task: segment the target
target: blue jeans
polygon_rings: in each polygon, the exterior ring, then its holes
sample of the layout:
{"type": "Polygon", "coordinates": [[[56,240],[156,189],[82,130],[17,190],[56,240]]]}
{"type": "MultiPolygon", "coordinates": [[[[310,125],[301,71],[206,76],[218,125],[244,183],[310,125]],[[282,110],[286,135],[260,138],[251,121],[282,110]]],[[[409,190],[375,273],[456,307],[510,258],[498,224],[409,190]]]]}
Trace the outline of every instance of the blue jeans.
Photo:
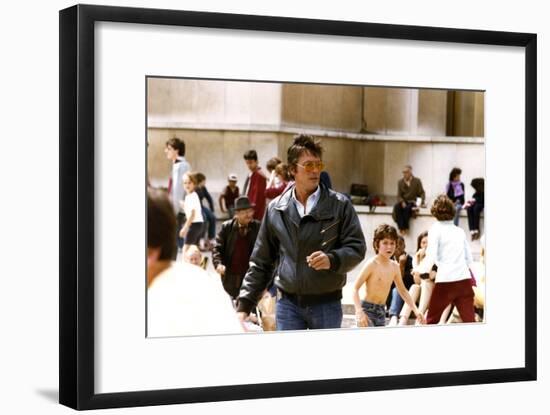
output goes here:
{"type": "Polygon", "coordinates": [[[404,301],[399,294],[396,287],[395,286],[392,290],[392,297],[389,312],[389,316],[399,316],[399,314],[404,305],[404,301]]]}
{"type": "Polygon", "coordinates": [[[369,322],[369,326],[385,326],[385,306],[380,304],[375,304],[364,301],[361,301],[362,308],[368,318],[369,322]]]}
{"type": "Polygon", "coordinates": [[[282,297],[277,300],[276,311],[276,324],[277,330],[295,330],[340,328],[342,323],[343,313],[340,300],[314,305],[303,307],[298,306],[286,297],[282,297]]]}
{"type": "Polygon", "coordinates": [[[455,204],[456,212],[454,217],[453,222],[455,226],[459,226],[460,212],[462,208],[463,205],[459,202],[456,202],[455,204]]]}

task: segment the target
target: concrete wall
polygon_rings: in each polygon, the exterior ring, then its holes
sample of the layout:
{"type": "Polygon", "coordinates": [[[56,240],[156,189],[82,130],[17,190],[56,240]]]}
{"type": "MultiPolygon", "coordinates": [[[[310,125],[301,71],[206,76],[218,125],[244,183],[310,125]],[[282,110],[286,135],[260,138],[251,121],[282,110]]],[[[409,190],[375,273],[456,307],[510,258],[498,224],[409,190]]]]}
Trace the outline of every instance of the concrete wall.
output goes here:
{"type": "Polygon", "coordinates": [[[402,88],[364,87],[363,105],[364,129],[368,132],[377,134],[415,136],[445,136],[447,121],[447,91],[441,90],[429,90],[402,88]]]}
{"type": "Polygon", "coordinates": [[[282,84],[282,125],[287,126],[307,127],[326,130],[359,132],[361,128],[361,116],[362,88],[350,86],[293,84],[282,84]]]}
{"type": "Polygon", "coordinates": [[[149,127],[168,124],[174,127],[200,126],[204,127],[237,126],[242,127],[256,125],[279,127],[281,119],[281,84],[271,83],[215,81],[148,78],[148,117],[149,127]]]}
{"type": "Polygon", "coordinates": [[[484,94],[480,92],[456,91],[454,93],[453,135],[458,136],[484,136],[484,94]]]}

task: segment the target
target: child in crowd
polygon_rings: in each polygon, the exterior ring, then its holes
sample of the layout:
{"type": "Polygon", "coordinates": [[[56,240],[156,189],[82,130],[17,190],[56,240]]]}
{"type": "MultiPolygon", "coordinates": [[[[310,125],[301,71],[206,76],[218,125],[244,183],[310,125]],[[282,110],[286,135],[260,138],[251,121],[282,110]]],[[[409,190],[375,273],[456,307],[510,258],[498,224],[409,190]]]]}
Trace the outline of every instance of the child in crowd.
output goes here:
{"type": "MultiPolygon", "coordinates": [[[[401,274],[405,287],[409,292],[415,302],[418,297],[418,286],[414,283],[418,283],[413,277],[411,273],[413,266],[413,259],[406,251],[406,245],[403,236],[398,236],[397,246],[395,251],[394,258],[399,264],[401,274]]],[[[397,324],[399,315],[404,305],[404,301],[399,294],[395,284],[392,284],[391,295],[391,303],[389,309],[389,315],[390,319],[389,326],[393,326],[397,324]]]]}
{"type": "Polygon", "coordinates": [[[353,296],[358,327],[379,326],[385,326],[385,303],[393,281],[399,294],[412,309],[420,322],[424,323],[424,319],[404,285],[399,265],[391,259],[395,252],[398,238],[397,230],[390,225],[382,224],[375,229],[373,243],[376,256],[368,260],[354,286],[353,296]],[[361,301],[359,295],[359,290],[364,283],[366,287],[365,299],[361,301]]]}
{"type": "Polygon", "coordinates": [[[199,197],[195,190],[198,185],[198,181],[197,174],[188,172],[183,175],[183,186],[186,192],[184,203],[184,209],[186,220],[183,226],[179,232],[180,237],[185,238],[182,253],[184,257],[191,244],[196,246],[199,242],[203,231],[203,221],[202,210],[199,197]]]}
{"type": "Polygon", "coordinates": [[[453,220],[454,223],[457,227],[459,224],[459,219],[460,211],[465,204],[465,195],[464,184],[461,180],[461,174],[462,172],[460,168],[455,167],[451,171],[449,177],[449,181],[446,186],[446,193],[447,195],[455,205],[455,216],[453,220]]]}
{"type": "Polygon", "coordinates": [[[474,307],[474,293],[472,287],[472,279],[469,267],[473,260],[469,244],[462,229],[453,224],[455,212],[455,204],[445,195],[439,195],[435,200],[431,208],[431,213],[438,220],[429,229],[427,246],[424,259],[412,271],[421,274],[430,272],[435,263],[438,267],[434,287],[430,301],[427,317],[427,324],[439,324],[442,314],[449,304],[456,306],[463,322],[475,322],[474,307]]]}
{"type": "Polygon", "coordinates": [[[201,238],[207,236],[206,242],[200,246],[202,246],[204,250],[210,250],[214,246],[216,233],[216,218],[214,212],[214,204],[211,196],[206,187],[206,179],[205,175],[201,173],[197,173],[198,185],[196,189],[201,205],[203,219],[205,224],[201,238]],[[203,204],[204,199],[208,202],[208,207],[203,204]]]}
{"type": "Polygon", "coordinates": [[[240,196],[239,189],[237,185],[237,174],[229,174],[228,179],[228,184],[220,195],[219,200],[220,211],[224,213],[229,212],[229,219],[232,219],[234,215],[234,204],[235,200],[240,196]]]}
{"type": "MultiPolygon", "coordinates": [[[[432,270],[428,273],[421,274],[413,272],[413,277],[417,285],[418,291],[415,298],[418,298],[418,292],[419,292],[418,308],[423,315],[426,313],[434,286],[434,282],[437,270],[437,266],[433,265],[432,270]]],[[[425,256],[428,240],[428,232],[426,231],[420,234],[417,239],[417,251],[414,256],[412,262],[413,268],[417,267],[425,256]]],[[[405,305],[401,312],[399,323],[401,325],[407,325],[410,316],[411,310],[408,306],[405,305]]]]}
{"type": "Polygon", "coordinates": [[[184,257],[184,261],[191,264],[199,267],[206,270],[208,262],[208,257],[203,257],[202,253],[197,245],[190,245],[184,257]]]}
{"type": "Polygon", "coordinates": [[[200,266],[201,264],[202,259],[202,255],[197,245],[190,245],[186,252],[184,256],[184,261],[188,263],[196,266],[200,266]]]}

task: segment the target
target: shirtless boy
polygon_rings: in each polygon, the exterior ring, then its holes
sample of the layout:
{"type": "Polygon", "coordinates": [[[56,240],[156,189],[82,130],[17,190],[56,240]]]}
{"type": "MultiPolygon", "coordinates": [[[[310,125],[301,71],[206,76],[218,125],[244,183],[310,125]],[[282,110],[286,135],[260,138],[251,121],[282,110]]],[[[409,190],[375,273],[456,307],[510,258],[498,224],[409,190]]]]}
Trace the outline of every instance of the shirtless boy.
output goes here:
{"type": "Polygon", "coordinates": [[[368,260],[354,286],[353,296],[358,327],[379,326],[385,326],[385,304],[393,281],[399,294],[411,308],[420,323],[424,323],[424,318],[416,306],[408,291],[405,287],[402,278],[399,264],[391,259],[394,254],[398,237],[397,230],[390,225],[382,224],[375,229],[373,243],[376,256],[368,260]],[[359,295],[359,289],[363,284],[367,285],[365,299],[361,301],[359,295]]]}

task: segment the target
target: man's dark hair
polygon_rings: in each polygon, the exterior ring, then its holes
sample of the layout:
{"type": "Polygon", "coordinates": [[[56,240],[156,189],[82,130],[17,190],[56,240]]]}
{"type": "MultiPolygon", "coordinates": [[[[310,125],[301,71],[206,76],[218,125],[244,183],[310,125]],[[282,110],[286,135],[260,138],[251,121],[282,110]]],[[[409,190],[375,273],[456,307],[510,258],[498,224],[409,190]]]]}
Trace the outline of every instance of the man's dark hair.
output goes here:
{"type": "Polygon", "coordinates": [[[462,172],[462,170],[460,168],[456,167],[452,169],[449,176],[449,181],[453,181],[455,177],[461,174],[462,172]]]}
{"type": "Polygon", "coordinates": [[[446,221],[453,220],[456,212],[455,206],[451,199],[447,195],[441,194],[435,199],[431,208],[431,214],[439,221],[446,221]]]}
{"type": "Polygon", "coordinates": [[[399,236],[395,227],[387,224],[381,224],[376,228],[374,232],[373,243],[373,247],[377,255],[378,253],[379,243],[384,239],[389,239],[393,240],[397,243],[399,236]]]}
{"type": "Polygon", "coordinates": [[[257,161],[258,160],[257,153],[255,150],[249,150],[245,152],[243,156],[245,160],[253,160],[257,161]]]}
{"type": "Polygon", "coordinates": [[[169,139],[166,143],[166,146],[169,146],[175,149],[181,157],[185,156],[186,149],[184,141],[178,138],[171,138],[173,139],[169,139]]]}
{"type": "Polygon", "coordinates": [[[313,136],[304,134],[300,134],[294,138],[293,144],[288,148],[287,155],[287,162],[290,171],[296,168],[297,163],[301,155],[308,152],[317,157],[321,159],[322,157],[323,149],[319,141],[315,140],[313,136]]]}
{"type": "Polygon", "coordinates": [[[147,246],[150,248],[160,248],[160,253],[159,260],[172,260],[176,247],[176,220],[172,205],[165,191],[156,189],[149,189],[147,193],[147,246]]]}

